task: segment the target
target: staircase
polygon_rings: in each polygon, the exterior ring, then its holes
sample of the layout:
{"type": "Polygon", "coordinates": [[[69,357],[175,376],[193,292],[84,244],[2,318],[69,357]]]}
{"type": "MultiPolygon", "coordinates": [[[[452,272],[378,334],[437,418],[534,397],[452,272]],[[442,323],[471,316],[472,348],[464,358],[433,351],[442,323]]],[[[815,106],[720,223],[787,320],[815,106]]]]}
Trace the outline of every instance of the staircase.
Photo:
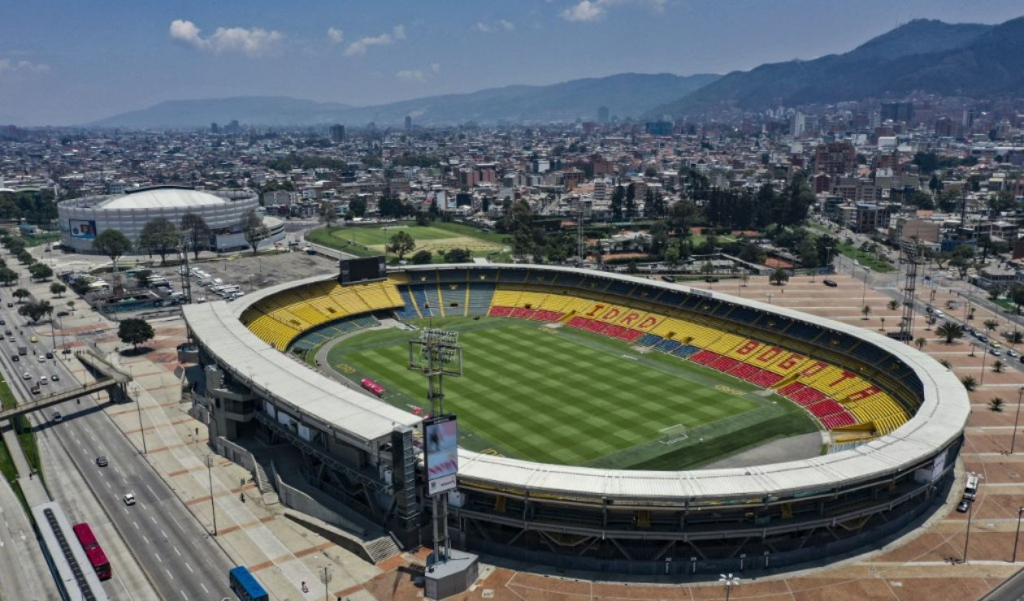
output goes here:
{"type": "Polygon", "coordinates": [[[401,549],[397,546],[390,535],[385,535],[375,539],[366,541],[363,546],[375,564],[401,553],[401,549]]]}
{"type": "Polygon", "coordinates": [[[280,502],[276,492],[271,484],[271,480],[260,462],[254,461],[255,471],[254,469],[255,480],[257,487],[261,494],[265,506],[277,504],[280,502]]]}

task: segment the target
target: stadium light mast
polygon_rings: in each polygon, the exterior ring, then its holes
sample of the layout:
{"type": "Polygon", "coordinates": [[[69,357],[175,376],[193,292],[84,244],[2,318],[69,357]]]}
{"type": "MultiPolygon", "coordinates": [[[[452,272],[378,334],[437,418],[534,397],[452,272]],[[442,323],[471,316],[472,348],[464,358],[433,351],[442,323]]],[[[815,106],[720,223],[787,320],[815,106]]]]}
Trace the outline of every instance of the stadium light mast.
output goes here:
{"type": "Polygon", "coordinates": [[[451,543],[448,532],[447,516],[448,508],[448,492],[456,488],[456,477],[458,469],[458,441],[456,416],[444,412],[443,376],[461,377],[463,373],[462,349],[458,342],[458,332],[429,328],[421,331],[419,339],[409,341],[408,369],[419,372],[427,378],[430,414],[423,423],[424,461],[426,476],[425,495],[432,499],[433,543],[433,561],[430,566],[447,562],[451,555],[451,543]]]}

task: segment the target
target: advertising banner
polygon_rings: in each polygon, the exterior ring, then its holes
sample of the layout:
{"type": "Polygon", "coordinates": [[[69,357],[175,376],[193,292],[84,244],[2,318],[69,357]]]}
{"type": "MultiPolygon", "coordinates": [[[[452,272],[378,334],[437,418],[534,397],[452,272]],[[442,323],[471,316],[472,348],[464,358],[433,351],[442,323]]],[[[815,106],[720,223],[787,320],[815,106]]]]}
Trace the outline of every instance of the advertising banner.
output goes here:
{"type": "Polygon", "coordinates": [[[95,221],[89,220],[80,220],[70,219],[69,224],[70,234],[72,238],[85,239],[95,239],[97,234],[95,221]]]}
{"type": "Polygon", "coordinates": [[[431,496],[456,489],[456,476],[458,469],[458,444],[457,423],[455,415],[443,415],[431,419],[424,422],[424,434],[425,464],[427,472],[428,494],[431,496]]]}

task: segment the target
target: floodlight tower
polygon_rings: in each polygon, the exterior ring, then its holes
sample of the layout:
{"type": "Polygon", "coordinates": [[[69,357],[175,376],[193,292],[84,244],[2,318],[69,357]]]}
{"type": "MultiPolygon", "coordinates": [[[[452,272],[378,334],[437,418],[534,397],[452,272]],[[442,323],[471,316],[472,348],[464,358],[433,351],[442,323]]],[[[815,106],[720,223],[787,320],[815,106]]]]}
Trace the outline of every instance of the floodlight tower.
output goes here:
{"type": "Polygon", "coordinates": [[[916,290],[917,268],[923,257],[918,240],[913,239],[901,239],[900,244],[900,260],[907,266],[904,281],[902,300],[902,314],[900,326],[900,339],[910,344],[913,340],[913,324],[916,311],[916,290]]]}
{"type": "Polygon", "coordinates": [[[457,434],[452,442],[454,449],[442,449],[442,431],[456,433],[454,415],[444,413],[443,376],[459,377],[463,376],[462,350],[458,343],[458,332],[430,328],[422,331],[418,340],[409,340],[408,369],[419,372],[427,378],[430,416],[423,424],[425,463],[427,474],[425,495],[432,499],[434,564],[445,563],[451,556],[451,543],[448,533],[447,515],[448,507],[448,491],[455,489],[457,468],[457,434]],[[435,428],[438,436],[437,449],[433,448],[435,428]]]}

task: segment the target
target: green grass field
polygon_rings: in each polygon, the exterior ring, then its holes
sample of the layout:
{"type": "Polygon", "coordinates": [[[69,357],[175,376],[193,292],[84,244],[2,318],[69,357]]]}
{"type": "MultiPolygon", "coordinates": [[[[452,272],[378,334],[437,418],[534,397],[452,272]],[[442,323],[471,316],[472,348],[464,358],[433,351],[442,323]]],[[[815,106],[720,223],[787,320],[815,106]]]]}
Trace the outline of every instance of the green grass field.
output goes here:
{"type": "MultiPolygon", "coordinates": [[[[459,330],[464,353],[465,377],[445,379],[446,409],[459,414],[461,443],[464,448],[533,461],[609,468],[680,469],[695,467],[774,439],[818,430],[817,424],[795,405],[778,397],[755,395],[756,387],[696,364],[658,353],[639,354],[624,342],[566,328],[552,329],[536,323],[508,319],[434,318],[432,326],[459,330]],[[680,424],[688,430],[687,438],[668,444],[663,443],[680,424]]],[[[413,331],[381,330],[362,333],[332,347],[327,357],[331,367],[354,380],[369,376],[387,389],[386,401],[403,408],[426,407],[424,376],[406,369],[409,339],[416,335],[413,331]]]]}
{"type": "MultiPolygon", "coordinates": [[[[400,230],[410,234],[416,243],[416,250],[444,251],[454,248],[467,248],[476,256],[485,256],[502,251],[506,245],[503,241],[504,235],[483,232],[475,227],[454,223],[438,222],[425,226],[420,226],[413,222],[403,222],[396,224],[389,224],[387,228],[388,239],[400,230]]],[[[384,228],[375,226],[348,226],[318,229],[307,234],[306,238],[312,242],[361,256],[371,256],[383,253],[385,242],[384,228]]]]}

